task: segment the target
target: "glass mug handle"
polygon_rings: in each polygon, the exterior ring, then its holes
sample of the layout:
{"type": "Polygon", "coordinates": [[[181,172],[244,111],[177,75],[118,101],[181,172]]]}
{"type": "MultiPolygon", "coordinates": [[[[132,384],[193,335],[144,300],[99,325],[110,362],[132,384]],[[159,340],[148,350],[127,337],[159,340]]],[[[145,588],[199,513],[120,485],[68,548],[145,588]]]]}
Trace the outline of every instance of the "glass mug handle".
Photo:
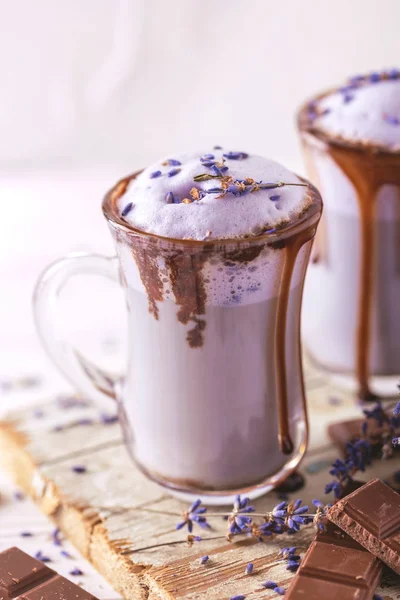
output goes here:
{"type": "Polygon", "coordinates": [[[117,399],[116,387],[117,379],[99,368],[83,356],[70,344],[62,328],[57,308],[59,296],[70,277],[79,274],[100,274],[115,281],[120,282],[118,257],[107,257],[99,255],[83,253],[76,253],[61,259],[50,265],[43,273],[39,279],[34,292],[33,304],[34,316],[38,332],[45,349],[49,356],[64,375],[83,395],[103,404],[117,399]]]}

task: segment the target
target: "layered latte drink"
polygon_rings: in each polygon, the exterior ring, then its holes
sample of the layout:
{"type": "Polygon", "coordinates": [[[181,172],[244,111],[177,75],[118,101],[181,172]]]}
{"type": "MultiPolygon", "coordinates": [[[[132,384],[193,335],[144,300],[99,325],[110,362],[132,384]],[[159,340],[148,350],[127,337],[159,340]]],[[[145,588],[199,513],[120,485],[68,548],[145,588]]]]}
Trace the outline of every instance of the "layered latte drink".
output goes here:
{"type": "Polygon", "coordinates": [[[361,399],[373,399],[369,377],[395,375],[400,372],[400,323],[399,316],[400,294],[400,78],[397,69],[386,72],[354,77],[346,85],[315,98],[302,109],[299,116],[299,125],[311,178],[318,186],[324,198],[325,209],[306,283],[303,326],[305,344],[314,359],[324,367],[335,372],[355,374],[361,399]]]}
{"type": "Polygon", "coordinates": [[[231,491],[256,488],[261,493],[286,476],[298,464],[306,448],[307,432],[299,335],[300,309],[304,276],[312,242],[321,211],[321,200],[315,188],[275,162],[256,156],[215,148],[208,152],[179,155],[161,160],[140,173],[121,181],[107,196],[103,206],[116,242],[129,312],[129,358],[122,392],[121,411],[126,440],[136,461],[147,475],[171,489],[221,496],[231,491]]]}

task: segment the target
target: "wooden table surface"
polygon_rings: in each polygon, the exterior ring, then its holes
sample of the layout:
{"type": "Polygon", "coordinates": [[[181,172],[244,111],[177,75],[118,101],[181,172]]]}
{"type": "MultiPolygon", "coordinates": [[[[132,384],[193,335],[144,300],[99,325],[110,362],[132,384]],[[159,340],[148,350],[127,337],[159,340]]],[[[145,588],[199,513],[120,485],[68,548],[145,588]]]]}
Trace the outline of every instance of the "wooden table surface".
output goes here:
{"type": "MultiPolygon", "coordinates": [[[[68,540],[64,540],[62,548],[55,547],[51,538],[55,526],[46,516],[42,514],[35,503],[28,497],[21,501],[16,501],[13,496],[19,489],[0,466],[0,551],[14,545],[33,555],[40,550],[53,561],[50,566],[65,576],[82,586],[101,600],[121,600],[121,597],[111,586],[75,548],[68,540]],[[74,577],[69,574],[75,568],[79,569],[84,575],[74,577]],[[61,550],[66,550],[74,558],[68,559],[61,556],[61,550]],[[33,532],[33,537],[21,537],[24,531],[33,532]]],[[[72,390],[52,366],[42,350],[36,337],[29,337],[15,346],[9,344],[0,351],[0,419],[12,409],[27,409],[27,419],[32,416],[31,407],[42,397],[53,397],[59,394],[70,394],[72,390]],[[38,384],[25,386],[23,381],[27,377],[36,379],[38,384]]],[[[110,339],[110,332],[103,333],[99,341],[93,335],[92,346],[101,345],[103,358],[112,359],[119,351],[118,342],[110,339]]],[[[40,424],[32,419],[32,423],[40,424]]]]}
{"type": "MultiPolygon", "coordinates": [[[[310,527],[294,537],[282,536],[267,544],[253,544],[250,539],[231,544],[222,539],[205,541],[207,537],[223,535],[226,525],[222,518],[212,521],[214,532],[203,535],[203,541],[190,547],[183,543],[174,543],[185,539],[185,533],[175,530],[177,514],[187,506],[169,497],[157,486],[145,479],[130,462],[122,442],[118,423],[106,425],[99,422],[99,409],[90,405],[62,410],[55,397],[67,389],[43,357],[30,355],[29,362],[19,355],[19,360],[5,356],[2,365],[2,425],[0,429],[0,459],[20,485],[33,496],[41,511],[53,519],[52,524],[30,500],[16,501],[12,496],[16,489],[3,474],[1,481],[2,501],[0,505],[0,550],[15,544],[32,554],[40,550],[54,561],[53,567],[103,600],[120,598],[113,588],[118,589],[125,598],[136,600],[227,600],[231,595],[244,594],[248,600],[279,597],[260,586],[262,580],[273,579],[286,588],[292,576],[278,557],[279,550],[286,545],[296,545],[302,555],[314,534],[310,527]],[[66,532],[70,541],[64,541],[61,547],[53,545],[51,537],[55,523],[66,532]],[[255,573],[250,577],[244,576],[244,568],[250,560],[255,566],[255,573]],[[92,561],[113,587],[108,584],[79,553],[92,561]],[[200,565],[199,558],[206,553],[211,556],[206,566],[200,565]],[[75,473],[73,466],[84,465],[88,471],[82,474],[75,473]],[[74,425],[83,419],[92,419],[92,425],[74,425]],[[24,376],[35,376],[39,381],[24,382],[24,376]],[[67,550],[73,558],[61,557],[60,550],[67,550]],[[77,568],[83,575],[70,575],[77,568]],[[161,543],[170,545],[147,548],[161,543]]],[[[306,382],[311,428],[310,447],[301,468],[307,486],[290,498],[302,497],[309,505],[312,498],[331,499],[323,496],[324,485],[330,478],[327,468],[339,454],[326,437],[326,425],[331,422],[360,416],[360,409],[355,403],[352,394],[337,387],[314,368],[307,364],[306,382]]],[[[375,476],[386,477],[399,467],[398,459],[375,463],[364,475],[365,480],[375,476]]],[[[378,591],[387,600],[400,598],[400,587],[396,581],[385,581],[378,591]]],[[[272,492],[254,502],[259,513],[269,510],[277,503],[277,494],[272,492]]]]}

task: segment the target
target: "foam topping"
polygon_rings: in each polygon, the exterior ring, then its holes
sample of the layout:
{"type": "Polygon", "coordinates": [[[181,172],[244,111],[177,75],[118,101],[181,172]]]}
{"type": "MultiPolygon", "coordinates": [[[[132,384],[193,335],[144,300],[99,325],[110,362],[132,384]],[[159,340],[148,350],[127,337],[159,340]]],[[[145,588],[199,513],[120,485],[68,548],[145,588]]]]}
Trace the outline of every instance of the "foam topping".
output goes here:
{"type": "Polygon", "coordinates": [[[118,208],[123,219],[136,228],[159,235],[181,239],[194,239],[198,240],[248,237],[273,232],[299,216],[311,202],[307,187],[297,176],[278,163],[262,157],[241,152],[226,151],[218,146],[209,152],[174,155],[161,160],[146,169],[132,181],[124,195],[120,198],[118,208]]]}
{"type": "Polygon", "coordinates": [[[400,71],[394,69],[385,72],[353,77],[346,85],[325,96],[309,105],[309,114],[314,127],[326,133],[347,141],[376,146],[393,151],[400,151],[400,71]]]}

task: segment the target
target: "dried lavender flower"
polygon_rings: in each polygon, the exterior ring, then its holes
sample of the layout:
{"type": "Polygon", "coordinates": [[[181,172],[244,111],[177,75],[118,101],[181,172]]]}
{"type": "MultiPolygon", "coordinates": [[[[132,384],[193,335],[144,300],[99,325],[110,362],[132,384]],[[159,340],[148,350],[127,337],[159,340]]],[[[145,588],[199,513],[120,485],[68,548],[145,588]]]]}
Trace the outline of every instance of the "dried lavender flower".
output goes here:
{"type": "Polygon", "coordinates": [[[251,575],[253,573],[254,567],[253,563],[248,563],[245,569],[245,574],[247,575],[251,575]]]}
{"type": "Polygon", "coordinates": [[[59,528],[55,528],[52,532],[51,534],[51,538],[54,545],[58,546],[62,546],[61,531],[59,528]]]}
{"type": "Polygon", "coordinates": [[[71,467],[72,471],[77,474],[83,474],[87,472],[87,468],[85,466],[81,465],[75,465],[71,467]]]}
{"type": "Polygon", "coordinates": [[[124,207],[121,213],[121,217],[126,217],[133,208],[134,206],[133,202],[130,202],[124,207]]]}
{"type": "Polygon", "coordinates": [[[223,154],[223,157],[230,160],[242,160],[248,158],[248,154],[244,152],[232,151],[231,152],[227,152],[223,154]]]}
{"type": "Polygon", "coordinates": [[[35,558],[40,561],[44,563],[52,562],[50,558],[47,556],[43,554],[41,550],[38,550],[35,555],[35,558]]]}
{"type": "Polygon", "coordinates": [[[204,555],[205,556],[201,557],[200,562],[203,566],[209,559],[209,556],[208,555],[204,555]]]}
{"type": "Polygon", "coordinates": [[[276,582],[270,581],[272,580],[268,580],[262,584],[263,587],[267,589],[271,589],[273,590],[278,587],[276,582]]]}
{"type": "Polygon", "coordinates": [[[207,507],[201,507],[201,501],[202,500],[198,499],[194,502],[193,502],[188,511],[184,511],[182,514],[182,519],[176,526],[177,531],[182,528],[186,525],[188,529],[189,533],[191,533],[193,529],[193,524],[196,523],[203,528],[211,528],[207,521],[204,515],[207,511],[207,507]]]}
{"type": "Polygon", "coordinates": [[[168,177],[172,177],[178,174],[181,170],[180,168],[173,168],[175,169],[171,169],[168,173],[168,177]]]}
{"type": "Polygon", "coordinates": [[[181,162],[179,160],[175,159],[167,159],[161,164],[164,166],[181,166],[181,162]]]}

